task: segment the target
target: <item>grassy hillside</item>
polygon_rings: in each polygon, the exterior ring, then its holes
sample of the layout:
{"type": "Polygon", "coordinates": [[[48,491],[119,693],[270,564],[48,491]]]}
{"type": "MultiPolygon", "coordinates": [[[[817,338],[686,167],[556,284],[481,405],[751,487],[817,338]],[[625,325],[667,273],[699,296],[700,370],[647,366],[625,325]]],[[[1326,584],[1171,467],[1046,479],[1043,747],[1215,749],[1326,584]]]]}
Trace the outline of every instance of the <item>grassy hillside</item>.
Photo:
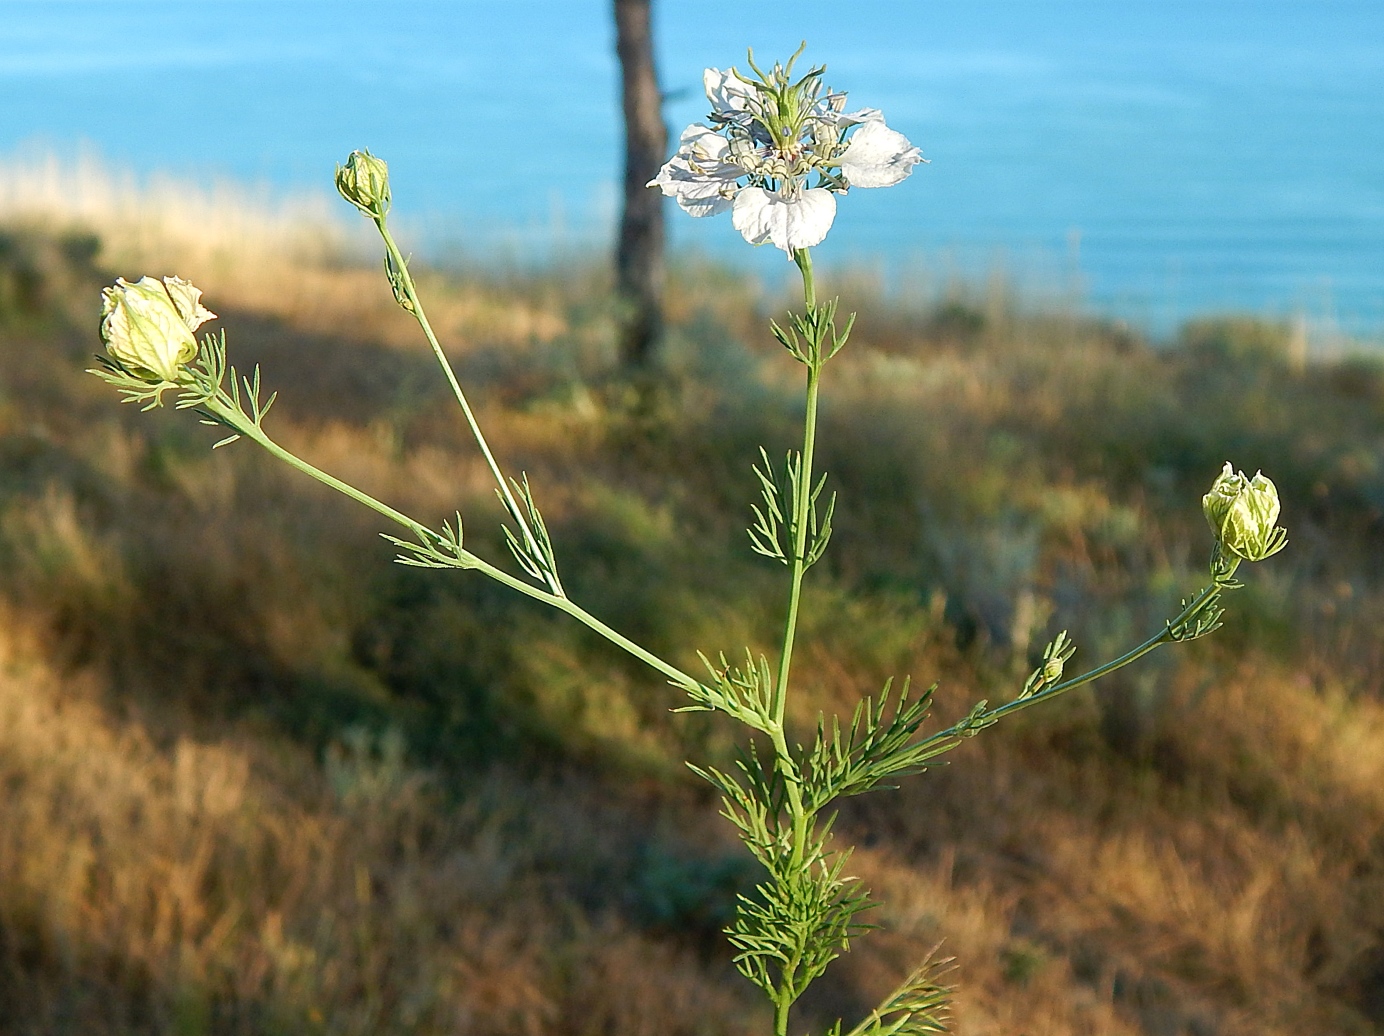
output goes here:
{"type": "MultiPolygon", "coordinates": [[[[244,196],[122,191],[88,170],[11,174],[0,197],[0,662],[0,1034],[733,1034],[763,1031],[768,1016],[733,970],[717,929],[756,874],[682,759],[726,759],[734,731],[686,714],[663,682],[569,622],[468,575],[396,567],[374,517],[239,444],[210,452],[216,433],[177,413],[138,414],[89,375],[99,287],[117,275],[180,273],[204,288],[239,366],[257,363],[281,397],[268,423],[275,437],[318,464],[432,523],[460,508],[476,552],[502,559],[499,505],[430,358],[356,239],[306,206],[274,210],[244,196]]],[[[1219,634],[982,735],[929,774],[848,804],[837,827],[881,904],[877,924],[805,1005],[818,1018],[863,1012],[936,944],[957,960],[957,1031],[972,1036],[1366,1033],[1384,1031],[1384,712],[1380,697],[1384,488],[1384,369],[1365,359],[1305,362],[1286,328],[1247,319],[1202,321],[1157,350],[1126,329],[1068,314],[1031,313],[995,290],[915,308],[829,276],[822,287],[863,312],[850,348],[829,367],[819,451],[840,495],[835,541],[805,594],[797,721],[805,732],[819,709],[846,711],[894,674],[939,682],[939,716],[950,721],[978,697],[1013,694],[1046,638],[1067,627],[1089,664],[1143,638],[1201,583],[1209,543],[1199,499],[1225,459],[1271,473],[1282,492],[1290,549],[1250,572],[1219,634]]],[[[534,482],[573,598],[691,671],[697,651],[773,650],[783,574],[751,553],[745,535],[755,448],[789,449],[799,422],[797,372],[764,330],[778,303],[721,270],[685,267],[673,277],[668,372],[653,392],[636,392],[612,373],[612,310],[603,271],[572,266],[538,276],[436,271],[422,278],[431,316],[478,402],[495,450],[534,482]]]]}

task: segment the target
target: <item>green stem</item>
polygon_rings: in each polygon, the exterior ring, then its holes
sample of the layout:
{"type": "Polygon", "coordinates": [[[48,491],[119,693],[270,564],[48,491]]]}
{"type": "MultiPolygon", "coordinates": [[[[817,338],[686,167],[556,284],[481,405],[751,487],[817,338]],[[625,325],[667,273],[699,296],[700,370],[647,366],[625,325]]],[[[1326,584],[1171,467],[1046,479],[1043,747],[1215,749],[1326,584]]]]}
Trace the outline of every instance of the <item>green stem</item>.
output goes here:
{"type": "MultiPolygon", "coordinates": [[[[535,558],[543,558],[542,552],[488,444],[470,405],[427,317],[404,258],[389,231],[384,217],[377,217],[374,221],[382,237],[391,263],[408,303],[408,308],[420,326],[442,370],[463,413],[469,428],[481,451],[502,496],[507,509],[520,528],[525,545],[535,558]]],[[[545,580],[554,594],[563,597],[564,591],[555,572],[545,571],[545,580]]]]}
{"type": "Polygon", "coordinates": [[[806,556],[817,418],[820,377],[820,366],[808,365],[804,440],[796,495],[793,501],[795,532],[790,568],[790,586],[778,676],[775,688],[774,721],[781,726],[785,718],[786,700],[800,606],[801,589],[806,567],[806,556]]]}
{"type": "MultiPolygon", "coordinates": [[[[274,441],[258,426],[226,401],[213,399],[204,404],[208,411],[288,465],[371,509],[407,529],[424,543],[437,543],[441,538],[425,525],[303,460],[274,441]]],[[[474,569],[526,596],[564,612],[625,651],[664,675],[670,682],[686,690],[694,689],[699,685],[692,677],[626,637],[574,603],[564,595],[546,591],[520,579],[468,552],[464,552],[465,567],[474,569]]]]}
{"type": "MultiPolygon", "coordinates": [[[[777,726],[782,727],[785,715],[787,692],[795,639],[805,562],[818,406],[818,399],[821,368],[818,348],[812,348],[809,356],[804,429],[804,443],[800,461],[799,477],[793,507],[795,535],[790,566],[790,587],[778,675],[774,691],[774,718],[777,726]]],[[[815,289],[810,252],[806,249],[795,250],[793,258],[802,275],[805,305],[809,313],[816,309],[815,289]]]]}
{"type": "Polygon", "coordinates": [[[799,249],[794,252],[793,259],[801,272],[804,288],[805,306],[810,311],[816,308],[815,286],[810,251],[806,249],[799,249]]]}
{"type": "Polygon", "coordinates": [[[695,679],[628,638],[571,601],[568,597],[548,592],[526,583],[473,555],[468,555],[468,562],[471,567],[533,599],[547,604],[569,615],[620,648],[662,674],[673,684],[686,691],[695,690],[699,685],[695,679]]]}
{"type": "Polygon", "coordinates": [[[424,540],[435,540],[435,534],[421,523],[303,460],[274,441],[258,426],[247,421],[232,408],[209,400],[206,405],[207,411],[225,420],[240,434],[256,443],[281,461],[404,527],[424,540]]]}
{"type": "MultiPolygon", "coordinates": [[[[1143,657],[1162,645],[1173,642],[1172,631],[1192,620],[1218,596],[1224,586],[1216,582],[1205,588],[1160,632],[1121,656],[1079,676],[1055,685],[1027,698],[1012,701],[983,713],[979,719],[987,724],[1012,713],[1057,696],[1099,679],[1143,657]]],[[[956,724],[929,737],[924,743],[938,742],[957,735],[961,730],[962,724],[956,724]]],[[[1227,582],[1238,564],[1237,560],[1224,577],[1227,582]]]]}
{"type": "Polygon", "coordinates": [[[999,719],[1008,714],[1097,680],[1141,658],[1164,644],[1173,642],[1172,630],[1190,621],[1220,592],[1221,587],[1213,583],[1201,591],[1165,629],[1131,650],[1113,660],[1070,680],[1057,684],[1028,698],[1010,702],[986,713],[987,718],[999,719]]]}
{"type": "MultiPolygon", "coordinates": [[[[778,673],[773,692],[773,721],[771,735],[780,771],[784,777],[788,811],[793,825],[790,870],[802,868],[811,817],[803,802],[800,776],[788,745],[784,728],[787,695],[800,606],[802,582],[805,573],[821,368],[821,341],[817,340],[809,344],[803,445],[793,506],[794,539],[790,563],[790,584],[778,673]]],[[[796,960],[785,966],[775,999],[775,1036],[786,1036],[791,1008],[797,997],[796,960]]],[[[816,295],[810,251],[800,248],[792,256],[802,275],[805,306],[810,315],[816,312],[816,295]]],[[[824,332],[814,323],[818,337],[824,332]]]]}
{"type": "Polygon", "coordinates": [[[787,1036],[790,1010],[793,1002],[790,995],[786,995],[782,992],[775,1002],[775,1036],[787,1036]]]}

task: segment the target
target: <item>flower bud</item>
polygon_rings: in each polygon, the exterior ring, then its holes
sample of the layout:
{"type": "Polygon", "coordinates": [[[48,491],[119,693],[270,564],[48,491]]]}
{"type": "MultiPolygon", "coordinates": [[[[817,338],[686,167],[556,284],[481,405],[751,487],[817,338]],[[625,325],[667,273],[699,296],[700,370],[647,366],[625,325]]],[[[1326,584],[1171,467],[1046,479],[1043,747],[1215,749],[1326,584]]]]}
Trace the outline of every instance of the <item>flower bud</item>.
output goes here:
{"type": "Polygon", "coordinates": [[[1251,480],[1227,462],[1221,474],[1203,499],[1204,513],[1223,550],[1239,558],[1252,562],[1262,560],[1281,549],[1286,543],[1286,532],[1274,526],[1280,512],[1280,502],[1276,488],[1271,480],[1259,473],[1251,480]]]}
{"type": "Polygon", "coordinates": [[[356,206],[363,214],[372,218],[383,218],[389,210],[391,197],[389,188],[387,163],[365,151],[352,151],[345,166],[337,166],[335,180],[337,188],[344,199],[356,206]]]}
{"type": "Polygon", "coordinates": [[[162,282],[146,275],[134,285],[120,278],[114,286],[103,289],[101,336],[108,352],[134,375],[151,381],[170,382],[177,380],[178,372],[197,354],[196,328],[216,316],[200,304],[201,291],[187,281],[177,277],[165,277],[162,282]]]}

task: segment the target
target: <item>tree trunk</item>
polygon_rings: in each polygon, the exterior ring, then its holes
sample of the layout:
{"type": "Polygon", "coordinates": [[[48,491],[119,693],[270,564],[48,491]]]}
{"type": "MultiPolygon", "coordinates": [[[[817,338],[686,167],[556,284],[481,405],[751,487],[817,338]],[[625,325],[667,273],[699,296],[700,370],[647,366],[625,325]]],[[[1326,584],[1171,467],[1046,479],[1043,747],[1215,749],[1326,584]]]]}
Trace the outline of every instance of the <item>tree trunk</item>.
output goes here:
{"type": "Polygon", "coordinates": [[[624,205],[617,252],[617,288],[620,306],[621,359],[628,369],[647,368],[654,363],[662,330],[662,295],[664,279],[664,234],[662,192],[645,186],[657,173],[666,158],[667,132],[662,116],[661,97],[655,70],[650,0],[614,0],[617,35],[617,50],[621,66],[625,141],[624,205]]]}

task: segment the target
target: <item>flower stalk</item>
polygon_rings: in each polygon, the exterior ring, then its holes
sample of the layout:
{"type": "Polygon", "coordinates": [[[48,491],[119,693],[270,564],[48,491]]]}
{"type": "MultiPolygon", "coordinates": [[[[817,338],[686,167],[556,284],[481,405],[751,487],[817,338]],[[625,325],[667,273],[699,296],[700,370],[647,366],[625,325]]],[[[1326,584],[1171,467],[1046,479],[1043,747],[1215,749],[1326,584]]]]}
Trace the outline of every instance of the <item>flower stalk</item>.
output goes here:
{"type": "MultiPolygon", "coordinates": [[[[442,371],[497,486],[496,492],[509,515],[519,528],[522,542],[514,541],[521,564],[544,582],[555,596],[566,597],[550,550],[531,529],[525,511],[516,500],[510,480],[505,477],[488,443],[472,408],[429,320],[404,257],[388,228],[387,220],[391,197],[386,163],[364,150],[351,153],[345,166],[338,168],[336,180],[339,192],[376,226],[386,249],[385,270],[396,302],[416,320],[442,371]]],[[[530,516],[536,518],[536,509],[531,509],[530,516]]]]}
{"type": "MultiPolygon", "coordinates": [[[[781,726],[784,720],[788,684],[795,641],[803,578],[807,567],[807,544],[820,385],[823,363],[819,341],[815,342],[809,355],[815,357],[806,364],[807,373],[803,443],[800,466],[801,474],[797,480],[794,498],[792,523],[795,533],[790,561],[790,584],[775,695],[774,721],[781,726]]],[[[812,312],[816,307],[811,255],[807,249],[797,251],[794,258],[802,273],[805,308],[812,312]]]]}

